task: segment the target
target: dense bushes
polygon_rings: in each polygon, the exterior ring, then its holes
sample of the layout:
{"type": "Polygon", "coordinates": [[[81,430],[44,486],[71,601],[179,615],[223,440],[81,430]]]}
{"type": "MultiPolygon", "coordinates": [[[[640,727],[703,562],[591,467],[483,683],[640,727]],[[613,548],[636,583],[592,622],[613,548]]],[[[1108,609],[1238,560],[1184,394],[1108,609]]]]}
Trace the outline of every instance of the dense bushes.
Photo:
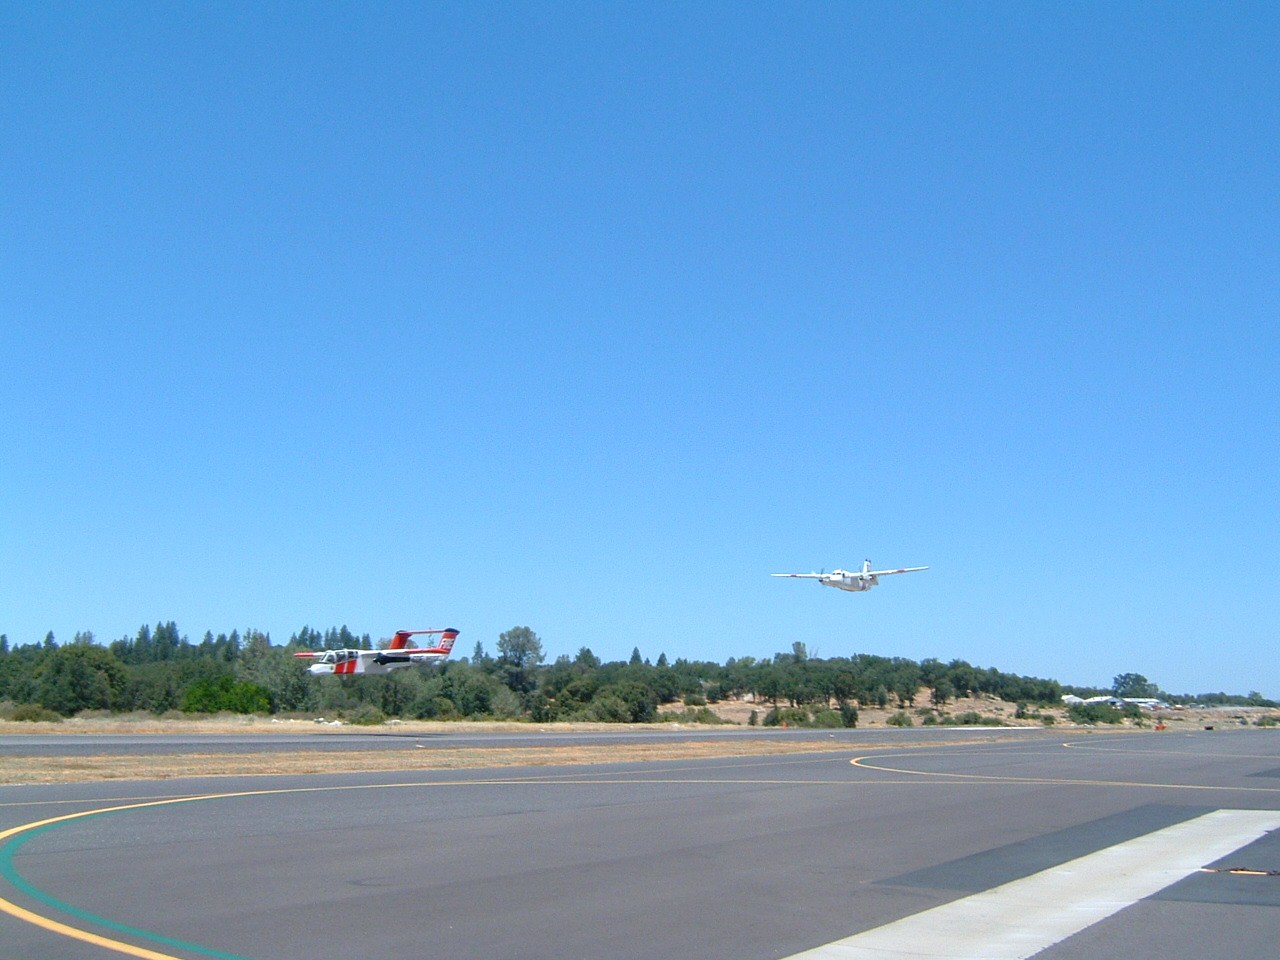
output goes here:
{"type": "Polygon", "coordinates": [[[229,676],[222,676],[215,679],[205,678],[198,680],[187,689],[182,698],[181,711],[189,713],[209,713],[228,712],[246,714],[271,712],[272,705],[269,692],[257,684],[235,680],[229,676]]]}
{"type": "Polygon", "coordinates": [[[851,728],[857,725],[858,713],[857,709],[845,703],[839,710],[823,707],[812,710],[806,707],[774,707],[766,713],[762,721],[764,726],[777,726],[811,728],[851,728]]]}
{"type": "Polygon", "coordinates": [[[1095,704],[1072,704],[1067,711],[1073,721],[1083,724],[1095,724],[1099,723],[1118,724],[1129,718],[1136,719],[1141,716],[1141,710],[1136,706],[1130,705],[1120,708],[1108,704],[1099,703],[1095,704]]]}
{"type": "Polygon", "coordinates": [[[890,723],[913,724],[909,709],[919,709],[925,723],[998,722],[986,716],[948,718],[940,711],[951,700],[966,696],[995,696],[1024,706],[1058,702],[1063,688],[1055,681],[1011,675],[959,661],[913,660],[864,654],[822,659],[809,657],[802,642],[769,658],[730,658],[725,664],[660,657],[652,664],[635,649],[627,661],[603,662],[587,648],[545,664],[541,640],[527,627],[516,627],[498,636],[496,656],[489,656],[478,642],[471,657],[460,657],[434,669],[406,669],[384,676],[312,677],[294,651],[373,646],[370,638],[341,627],[322,632],[305,626],[281,646],[257,630],[205,636],[198,644],[190,642],[171,621],[140,628],[136,635],[101,646],[87,632],[60,646],[50,634],[43,643],[12,647],[0,636],[0,699],[19,705],[34,704],[63,717],[84,710],[169,712],[307,713],[347,717],[530,719],[536,721],[650,722],[659,718],[661,708],[684,704],[683,719],[709,718],[708,704],[747,697],[760,705],[755,721],[766,725],[856,727],[860,707],[896,709],[890,723]],[[916,707],[920,689],[929,690],[928,703],[916,707]]]}

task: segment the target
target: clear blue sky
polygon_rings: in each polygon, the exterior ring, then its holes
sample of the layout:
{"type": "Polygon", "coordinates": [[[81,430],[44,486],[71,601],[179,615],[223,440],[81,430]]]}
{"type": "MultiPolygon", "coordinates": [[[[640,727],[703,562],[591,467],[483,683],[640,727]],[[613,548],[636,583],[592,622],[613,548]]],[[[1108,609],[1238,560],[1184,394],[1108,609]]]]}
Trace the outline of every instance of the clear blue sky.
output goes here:
{"type": "Polygon", "coordinates": [[[257,627],[281,643],[305,624],[387,636],[396,628],[458,626],[463,653],[518,624],[534,628],[548,653],[712,659],[769,655],[802,640],[813,654],[933,657],[1095,686],[1136,671],[1174,692],[1280,692],[1280,387],[1280,11],[1271,3],[810,3],[584,4],[6,3],[0,15],[0,628],[15,645],[89,629],[106,642],[166,619],[192,637],[257,627]],[[932,567],[856,596],[767,575],[862,563],[932,567]]]}

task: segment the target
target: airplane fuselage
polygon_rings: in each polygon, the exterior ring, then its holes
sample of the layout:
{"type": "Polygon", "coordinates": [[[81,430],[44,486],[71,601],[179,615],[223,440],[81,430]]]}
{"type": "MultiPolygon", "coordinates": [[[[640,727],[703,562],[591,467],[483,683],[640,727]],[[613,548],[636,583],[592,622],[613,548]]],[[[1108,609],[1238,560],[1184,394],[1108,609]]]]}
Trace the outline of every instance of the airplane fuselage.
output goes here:
{"type": "Polygon", "coordinates": [[[878,577],[865,577],[861,575],[837,570],[828,578],[819,580],[819,584],[851,592],[864,592],[879,584],[878,577]]]}
{"type": "Polygon", "coordinates": [[[312,661],[307,668],[309,674],[319,676],[364,674],[383,675],[398,669],[424,664],[431,664],[448,659],[458,632],[455,628],[438,630],[398,630],[385,647],[377,649],[334,649],[322,651],[301,650],[294,653],[295,658],[312,661]],[[415,646],[410,642],[411,638],[420,635],[439,636],[439,642],[432,646],[415,646]]]}
{"type": "Polygon", "coordinates": [[[824,572],[798,573],[774,573],[774,577],[796,578],[817,580],[819,584],[849,592],[865,592],[878,585],[880,576],[913,572],[929,569],[925,567],[914,567],[880,570],[873,570],[870,561],[866,559],[860,571],[848,571],[838,568],[829,573],[824,572]]]}
{"type": "Polygon", "coordinates": [[[351,650],[328,650],[320,661],[309,666],[307,671],[314,675],[387,674],[394,670],[443,659],[439,654],[398,654],[394,651],[382,651],[370,656],[368,651],[351,650]]]}

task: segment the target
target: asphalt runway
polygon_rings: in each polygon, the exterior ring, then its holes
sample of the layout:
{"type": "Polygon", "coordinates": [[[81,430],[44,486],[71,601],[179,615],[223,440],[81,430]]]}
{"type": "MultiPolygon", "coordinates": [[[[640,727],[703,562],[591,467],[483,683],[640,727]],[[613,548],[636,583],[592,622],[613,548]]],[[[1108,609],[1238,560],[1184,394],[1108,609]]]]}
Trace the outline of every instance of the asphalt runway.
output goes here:
{"type": "Polygon", "coordinates": [[[576,958],[762,960],[909,956],[882,946],[896,937],[921,946],[941,936],[944,946],[914,956],[1038,956],[1049,960],[1205,956],[1274,960],[1280,933],[1280,823],[1280,735],[1267,730],[1091,736],[1065,731],[950,744],[921,730],[894,733],[918,745],[779,756],[601,766],[0,787],[0,958],[42,960],[110,957],[347,960],[351,957],[554,960],[576,958]],[[1105,905],[1084,927],[1075,922],[1086,910],[1066,900],[1080,891],[1105,905]],[[1149,893],[1127,893],[1134,873],[1154,876],[1149,893]]]}
{"type": "MultiPolygon", "coordinates": [[[[692,740],[703,741],[743,739],[779,740],[824,740],[859,743],[900,740],[903,734],[895,728],[822,730],[731,726],[691,727],[672,724],[640,729],[625,727],[614,730],[586,731],[531,727],[528,732],[448,731],[415,732],[381,728],[375,731],[311,729],[304,732],[236,734],[7,734],[0,738],[0,757],[40,755],[51,756],[222,754],[279,752],[404,749],[408,743],[421,748],[534,748],[550,745],[606,745],[612,743],[655,743],[692,740]]],[[[959,726],[943,726],[914,730],[911,736],[945,742],[977,736],[994,739],[1031,737],[1042,731],[1022,728],[986,728],[959,726]]]]}

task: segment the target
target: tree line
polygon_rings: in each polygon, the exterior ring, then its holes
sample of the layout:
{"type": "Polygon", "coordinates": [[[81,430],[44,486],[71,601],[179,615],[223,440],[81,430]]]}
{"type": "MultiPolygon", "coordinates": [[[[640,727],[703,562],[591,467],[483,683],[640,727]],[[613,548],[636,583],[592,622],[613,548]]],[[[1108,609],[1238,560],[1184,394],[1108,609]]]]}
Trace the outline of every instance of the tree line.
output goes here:
{"type": "Polygon", "coordinates": [[[750,697],[762,707],[761,723],[787,716],[849,726],[857,723],[857,707],[914,707],[923,690],[935,708],[958,697],[984,694],[1015,703],[1056,704],[1064,692],[1090,693],[1047,680],[976,667],[964,661],[914,660],[866,654],[827,658],[809,657],[802,642],[769,658],[740,657],[721,663],[659,657],[652,663],[636,648],[628,661],[603,662],[586,647],[547,663],[540,638],[526,625],[500,633],[493,656],[478,642],[471,656],[453,659],[434,669],[410,668],[379,676],[312,676],[292,653],[336,648],[373,648],[369,634],[354,635],[346,626],[321,631],[305,625],[280,646],[259,630],[205,636],[193,643],[170,621],[141,627],[136,634],[102,645],[87,631],[60,645],[51,632],[43,642],[13,646],[0,634],[0,710],[16,719],[75,715],[81,711],[291,714],[324,715],[356,722],[378,722],[387,718],[642,722],[658,720],[660,705],[676,705],[675,717],[715,722],[707,703],[750,697]]]}

